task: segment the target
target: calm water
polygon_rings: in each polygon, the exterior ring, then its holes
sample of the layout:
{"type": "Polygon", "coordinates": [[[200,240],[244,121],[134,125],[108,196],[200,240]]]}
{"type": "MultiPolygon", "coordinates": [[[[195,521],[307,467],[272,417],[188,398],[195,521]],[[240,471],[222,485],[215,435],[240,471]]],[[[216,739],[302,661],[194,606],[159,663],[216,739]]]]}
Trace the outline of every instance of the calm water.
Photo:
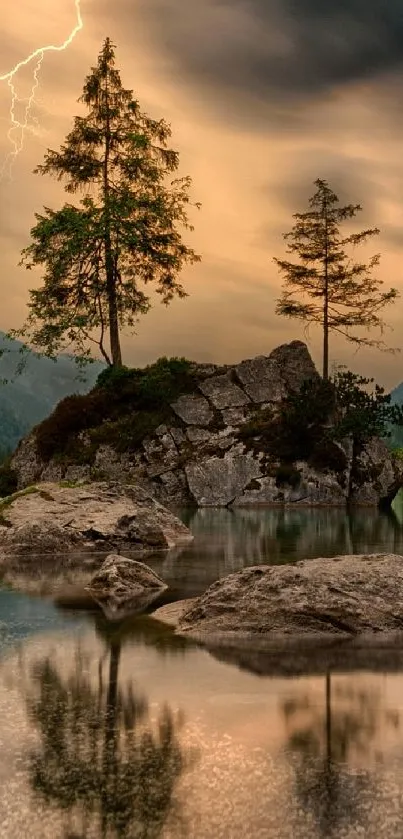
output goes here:
{"type": "MultiPolygon", "coordinates": [[[[0,594],[0,839],[227,839],[380,839],[400,839],[403,835],[403,671],[386,655],[382,671],[326,672],[286,679],[271,666],[271,675],[257,675],[255,651],[231,659],[215,655],[173,635],[172,631],[150,618],[132,618],[119,625],[108,625],[100,613],[59,610],[50,600],[4,590],[0,594]]],[[[349,516],[338,510],[248,511],[207,510],[184,514],[196,537],[191,548],[149,559],[171,584],[194,593],[218,577],[252,564],[350,552],[403,551],[403,526],[398,503],[395,515],[383,516],[366,509],[349,516]]]]}

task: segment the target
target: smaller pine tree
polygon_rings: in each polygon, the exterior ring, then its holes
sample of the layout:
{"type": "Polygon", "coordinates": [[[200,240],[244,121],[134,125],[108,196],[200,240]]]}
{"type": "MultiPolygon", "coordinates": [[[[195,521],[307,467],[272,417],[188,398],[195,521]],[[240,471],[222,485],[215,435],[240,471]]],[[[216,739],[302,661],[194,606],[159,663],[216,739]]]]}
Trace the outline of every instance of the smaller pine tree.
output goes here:
{"type": "Polygon", "coordinates": [[[359,205],[338,206],[339,200],[325,180],[317,179],[315,183],[317,190],[309,202],[310,208],[307,212],[293,214],[296,222],[290,233],[283,234],[288,244],[288,252],[299,256],[300,263],[274,259],[285,279],[282,295],[277,302],[276,312],[281,315],[321,325],[323,332],[323,379],[329,379],[329,332],[336,332],[357,345],[373,346],[386,350],[383,341],[357,334],[356,329],[366,328],[367,332],[377,327],[382,333],[384,325],[379,313],[389,303],[393,302],[399,296],[397,290],[381,291],[382,281],[372,276],[372,271],[379,263],[379,253],[372,257],[368,264],[349,258],[345,250],[348,245],[355,246],[380,233],[377,228],[364,230],[343,238],[340,233],[340,223],[353,218],[363,208],[359,205]],[[295,295],[302,295],[302,299],[295,299],[295,295]]]}

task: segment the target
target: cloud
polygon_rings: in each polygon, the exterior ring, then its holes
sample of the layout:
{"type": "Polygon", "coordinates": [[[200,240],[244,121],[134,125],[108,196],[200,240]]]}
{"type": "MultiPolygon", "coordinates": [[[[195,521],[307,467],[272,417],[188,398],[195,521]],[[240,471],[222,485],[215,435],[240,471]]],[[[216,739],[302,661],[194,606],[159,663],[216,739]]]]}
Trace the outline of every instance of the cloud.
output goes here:
{"type": "Polygon", "coordinates": [[[259,110],[274,111],[284,124],[303,118],[303,111],[309,103],[324,96],[333,89],[380,78],[389,73],[400,73],[403,67],[403,14],[400,0],[267,0],[232,0],[228,2],[204,0],[198,4],[185,4],[180,0],[143,0],[138,13],[153,35],[160,51],[169,55],[172,75],[188,80],[227,110],[237,108],[239,121],[255,110],[257,119],[259,110]]]}

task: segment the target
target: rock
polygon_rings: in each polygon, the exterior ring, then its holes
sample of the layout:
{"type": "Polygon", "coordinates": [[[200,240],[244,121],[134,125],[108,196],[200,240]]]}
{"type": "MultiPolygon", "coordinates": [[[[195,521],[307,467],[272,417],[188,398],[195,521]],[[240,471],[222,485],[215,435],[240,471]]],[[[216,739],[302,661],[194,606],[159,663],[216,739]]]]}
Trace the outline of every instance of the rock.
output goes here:
{"type": "Polygon", "coordinates": [[[144,612],[168,587],[148,566],[140,562],[115,554],[110,554],[104,561],[101,567],[94,575],[86,588],[101,607],[109,620],[120,619],[126,615],[144,612]]]}
{"type": "Polygon", "coordinates": [[[187,429],[187,436],[191,443],[202,443],[208,441],[211,437],[211,433],[205,429],[192,426],[187,429]]]}
{"type": "Polygon", "coordinates": [[[327,637],[339,639],[354,637],[358,635],[403,630],[403,557],[391,554],[354,555],[304,560],[292,566],[255,566],[230,575],[212,585],[179,620],[179,630],[207,640],[212,637],[233,639],[257,635],[275,641],[294,637],[298,639],[327,637]]]}
{"type": "Polygon", "coordinates": [[[392,501],[402,484],[403,474],[403,463],[401,459],[391,454],[384,441],[378,438],[372,438],[363,448],[355,459],[352,470],[352,477],[350,493],[351,503],[373,505],[381,503],[381,505],[392,501]]]}
{"type": "Polygon", "coordinates": [[[171,427],[170,426],[169,431],[176,445],[179,446],[185,442],[186,438],[186,437],[183,431],[178,427],[171,427]]]}
{"type": "Polygon", "coordinates": [[[245,506],[258,504],[299,506],[360,504],[389,505],[403,483],[403,462],[390,453],[382,441],[373,439],[359,452],[350,440],[337,442],[319,441],[316,451],[306,452],[306,461],[293,462],[281,462],[268,443],[263,426],[275,416],[282,397],[298,390],[304,381],[318,376],[306,345],[298,340],[278,347],[267,356],[259,356],[233,365],[191,364],[191,379],[186,379],[186,386],[195,390],[184,394],[158,412],[158,424],[152,410],[141,417],[129,400],[122,411],[122,418],[111,422],[111,442],[107,440],[108,423],[103,424],[101,436],[96,427],[78,435],[79,447],[76,460],[72,438],[66,451],[59,452],[47,462],[41,459],[36,448],[35,431],[20,444],[10,464],[17,475],[19,490],[38,480],[56,482],[65,479],[109,480],[136,484],[163,504],[172,507],[197,503],[202,506],[245,506]],[[145,430],[142,438],[137,434],[130,440],[131,420],[135,429],[137,419],[145,430]],[[119,421],[122,421],[123,447],[118,441],[119,421]],[[283,477],[289,468],[289,480],[283,477]]]}
{"type": "Polygon", "coordinates": [[[192,425],[208,425],[211,421],[213,417],[213,413],[208,402],[203,396],[189,395],[183,395],[171,406],[175,413],[186,423],[192,425]]]}
{"type": "Polygon", "coordinates": [[[236,450],[225,453],[223,457],[212,456],[187,464],[185,470],[189,488],[192,495],[199,506],[226,506],[239,496],[252,479],[261,476],[260,462],[250,453],[243,453],[236,450]]]}
{"type": "Polygon", "coordinates": [[[171,626],[177,626],[180,619],[195,603],[195,598],[187,598],[189,599],[180,600],[160,607],[150,614],[155,619],[165,623],[171,626]]]}
{"type": "Polygon", "coordinates": [[[245,407],[235,407],[222,410],[221,414],[224,422],[229,426],[233,428],[233,427],[241,425],[246,421],[247,416],[245,407]]]}
{"type": "Polygon", "coordinates": [[[305,343],[301,341],[296,340],[287,344],[279,345],[269,356],[272,361],[278,365],[288,389],[292,391],[297,391],[303,382],[314,378],[318,380],[319,376],[305,343]]]}
{"type": "Polygon", "coordinates": [[[5,556],[36,553],[67,553],[71,551],[106,551],[119,548],[128,550],[165,549],[192,541],[190,532],[175,515],[162,506],[139,486],[123,485],[113,482],[101,482],[69,487],[48,483],[39,484],[22,493],[17,493],[0,506],[3,527],[0,528],[0,552],[5,556]]]}
{"type": "Polygon", "coordinates": [[[178,459],[178,450],[171,435],[167,433],[155,439],[145,438],[142,444],[144,450],[147,463],[146,470],[148,476],[152,478],[160,476],[161,474],[174,468],[178,459]]]}
{"type": "Polygon", "coordinates": [[[200,389],[209,400],[213,404],[215,408],[220,409],[242,406],[250,402],[249,398],[241,388],[233,382],[230,371],[222,375],[216,375],[209,378],[204,381],[199,385],[200,389]]]}
{"type": "Polygon", "coordinates": [[[30,485],[40,478],[41,473],[44,469],[45,465],[41,460],[37,451],[35,429],[20,443],[13,455],[12,462],[12,467],[18,477],[18,488],[20,489],[30,485]]]}
{"type": "Polygon", "coordinates": [[[304,381],[308,379],[316,378],[318,374],[305,344],[299,341],[294,341],[289,344],[281,345],[268,356],[261,356],[241,362],[235,369],[238,377],[252,401],[256,403],[275,402],[287,395],[290,391],[299,389],[304,381]]]}
{"type": "Polygon", "coordinates": [[[282,370],[270,357],[260,356],[259,357],[241,362],[236,368],[237,375],[241,383],[254,403],[261,403],[278,401],[287,394],[287,387],[282,375],[282,370]]]}
{"type": "Polygon", "coordinates": [[[289,504],[301,506],[329,505],[336,506],[345,506],[347,498],[348,484],[341,485],[337,475],[331,472],[324,472],[320,473],[304,462],[295,462],[295,471],[300,474],[299,482],[296,486],[278,483],[274,476],[264,476],[252,482],[253,486],[247,487],[241,495],[236,497],[232,502],[232,506],[250,506],[270,504],[289,504]]]}

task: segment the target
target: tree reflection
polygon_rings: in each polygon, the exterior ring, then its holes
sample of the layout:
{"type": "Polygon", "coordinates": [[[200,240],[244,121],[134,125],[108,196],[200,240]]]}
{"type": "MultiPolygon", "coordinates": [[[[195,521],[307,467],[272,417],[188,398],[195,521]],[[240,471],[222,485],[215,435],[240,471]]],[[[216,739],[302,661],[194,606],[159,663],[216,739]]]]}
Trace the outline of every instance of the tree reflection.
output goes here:
{"type": "Polygon", "coordinates": [[[124,689],[119,688],[119,668],[121,653],[121,638],[109,638],[109,664],[107,677],[104,681],[104,661],[100,658],[98,672],[98,685],[95,689],[89,674],[89,663],[77,649],[74,672],[65,677],[50,658],[45,658],[33,666],[27,703],[30,717],[40,735],[40,746],[30,757],[30,780],[33,789],[50,808],[55,806],[63,813],[64,839],[81,839],[85,837],[155,839],[159,836],[169,816],[175,816],[178,827],[175,834],[181,833],[181,815],[174,794],[179,778],[190,762],[180,743],[179,733],[184,719],[165,706],[155,720],[151,720],[147,700],[129,685],[124,689]]]}
{"type": "Polygon", "coordinates": [[[355,821],[364,830],[369,813],[364,812],[361,806],[364,792],[368,793],[375,782],[371,773],[366,769],[356,769],[352,772],[348,764],[353,756],[360,758],[362,763],[367,763],[382,722],[396,729],[400,724],[398,712],[384,711],[379,693],[373,689],[339,685],[332,691],[331,673],[326,674],[324,710],[314,705],[308,695],[284,701],[282,707],[287,733],[287,749],[293,753],[296,795],[305,812],[310,811],[320,835],[329,839],[343,826],[350,828],[355,821]]]}

